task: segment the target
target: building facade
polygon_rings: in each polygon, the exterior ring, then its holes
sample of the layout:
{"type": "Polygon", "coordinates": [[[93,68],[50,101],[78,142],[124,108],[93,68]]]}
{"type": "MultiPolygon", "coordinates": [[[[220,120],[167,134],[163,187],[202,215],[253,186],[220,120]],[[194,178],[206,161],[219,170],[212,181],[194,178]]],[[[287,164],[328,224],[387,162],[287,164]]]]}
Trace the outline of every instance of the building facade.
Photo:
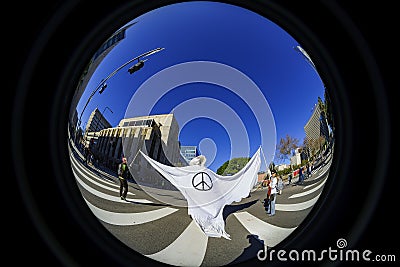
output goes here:
{"type": "Polygon", "coordinates": [[[98,136],[92,151],[97,161],[109,168],[116,170],[117,166],[121,161],[122,157],[126,157],[133,179],[142,184],[147,184],[150,186],[156,186],[160,182],[167,185],[169,182],[161,177],[150,165],[144,157],[140,155],[139,150],[148,155],[155,160],[166,165],[173,166],[187,166],[187,162],[182,156],[180,152],[180,145],[178,140],[179,128],[178,124],[173,114],[163,114],[161,115],[156,115],[122,119],[117,127],[109,128],[100,130],[96,135],[98,136]]]}
{"type": "Polygon", "coordinates": [[[301,152],[300,154],[298,147],[297,150],[296,148],[293,155],[290,159],[290,165],[294,166],[299,165],[300,165],[302,160],[301,156],[301,152]]]}
{"type": "Polygon", "coordinates": [[[87,140],[92,136],[96,136],[97,133],[104,129],[110,128],[112,127],[111,125],[100,111],[96,108],[91,114],[86,124],[84,139],[87,140]]]}
{"type": "MultiPolygon", "coordinates": [[[[71,101],[69,116],[71,119],[77,112],[77,106],[85,90],[93,90],[96,88],[86,88],[95,71],[100,64],[104,59],[112,50],[115,46],[126,38],[126,30],[138,22],[134,22],[125,26],[118,30],[100,46],[90,60],[82,74],[78,83],[71,101]]],[[[81,114],[77,114],[77,119],[75,120],[70,119],[69,123],[73,129],[70,134],[74,137],[74,140],[80,142],[78,139],[81,139],[85,133],[81,134],[82,128],[81,130],[82,121],[80,121],[81,114]]]]}
{"type": "Polygon", "coordinates": [[[187,162],[191,162],[189,161],[196,157],[200,155],[199,154],[196,146],[181,146],[180,148],[180,152],[187,162]]]}
{"type": "Polygon", "coordinates": [[[317,103],[313,109],[313,110],[312,114],[304,127],[304,130],[306,135],[307,143],[308,141],[307,147],[309,151],[316,150],[311,147],[315,146],[316,142],[320,142],[321,139],[325,140],[329,140],[329,132],[328,127],[325,116],[323,112],[322,113],[320,107],[317,103]]]}

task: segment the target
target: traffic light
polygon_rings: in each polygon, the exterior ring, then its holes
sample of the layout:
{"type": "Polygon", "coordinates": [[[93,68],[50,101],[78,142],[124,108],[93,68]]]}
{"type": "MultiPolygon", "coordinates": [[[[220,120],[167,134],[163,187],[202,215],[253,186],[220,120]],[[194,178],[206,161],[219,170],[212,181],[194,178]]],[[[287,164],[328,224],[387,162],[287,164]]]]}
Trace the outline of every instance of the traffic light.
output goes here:
{"type": "Polygon", "coordinates": [[[144,65],[144,61],[140,60],[142,61],[140,61],[128,69],[128,72],[131,74],[137,71],[143,67],[144,65]]]}
{"type": "Polygon", "coordinates": [[[99,91],[99,95],[100,94],[106,89],[107,85],[106,83],[103,83],[99,91]]]}

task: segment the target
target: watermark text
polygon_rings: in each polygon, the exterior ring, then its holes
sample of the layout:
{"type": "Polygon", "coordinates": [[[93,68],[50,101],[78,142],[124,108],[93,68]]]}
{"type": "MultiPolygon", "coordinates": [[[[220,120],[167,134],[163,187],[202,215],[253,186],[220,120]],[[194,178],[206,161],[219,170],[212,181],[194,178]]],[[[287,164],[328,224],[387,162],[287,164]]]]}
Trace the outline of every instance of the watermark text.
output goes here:
{"type": "Polygon", "coordinates": [[[289,251],[281,249],[282,250],[275,250],[264,246],[264,250],[258,250],[257,256],[260,261],[272,261],[276,259],[283,262],[288,261],[295,261],[293,262],[302,261],[322,261],[326,260],[335,261],[353,261],[357,262],[362,261],[396,262],[396,255],[386,255],[382,254],[378,255],[374,255],[372,251],[367,249],[360,251],[356,249],[345,249],[347,246],[347,242],[344,238],[339,238],[336,243],[337,247],[329,247],[328,249],[324,249],[320,251],[310,250],[305,250],[299,251],[294,249],[289,251]]]}

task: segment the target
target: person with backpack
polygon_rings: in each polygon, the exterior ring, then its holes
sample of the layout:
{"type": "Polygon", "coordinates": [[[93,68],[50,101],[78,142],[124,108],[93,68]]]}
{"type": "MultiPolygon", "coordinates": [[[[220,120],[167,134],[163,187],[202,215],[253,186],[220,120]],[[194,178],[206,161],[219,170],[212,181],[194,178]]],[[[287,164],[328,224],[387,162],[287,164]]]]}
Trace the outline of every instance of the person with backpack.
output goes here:
{"type": "Polygon", "coordinates": [[[122,159],[122,161],[118,166],[118,176],[120,183],[120,196],[121,200],[126,200],[126,198],[128,191],[128,182],[127,182],[129,170],[128,169],[127,160],[124,156],[122,159]]]}

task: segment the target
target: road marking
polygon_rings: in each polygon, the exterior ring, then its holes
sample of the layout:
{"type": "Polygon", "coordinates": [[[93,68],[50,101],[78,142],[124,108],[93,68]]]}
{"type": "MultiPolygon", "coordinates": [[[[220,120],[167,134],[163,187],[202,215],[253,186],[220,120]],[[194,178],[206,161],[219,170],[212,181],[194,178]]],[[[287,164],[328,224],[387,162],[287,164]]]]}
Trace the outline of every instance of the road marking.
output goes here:
{"type": "MultiPolygon", "coordinates": [[[[309,177],[308,180],[312,181],[318,179],[324,175],[326,174],[326,170],[325,169],[322,173],[317,176],[312,177],[311,180],[309,177]]],[[[316,173],[313,174],[316,175],[316,173]]]]}
{"type": "Polygon", "coordinates": [[[321,176],[326,174],[330,169],[332,162],[330,159],[326,159],[330,161],[327,162],[327,165],[320,167],[320,169],[317,169],[315,173],[320,172],[318,171],[322,170],[322,172],[319,176],[315,177],[311,177],[313,178],[310,180],[315,180],[321,177],[321,176]]]}
{"type": "Polygon", "coordinates": [[[275,204],[275,206],[276,210],[285,211],[298,211],[310,208],[311,207],[317,202],[321,194],[321,193],[317,195],[317,196],[310,200],[304,202],[292,204],[275,204]]]}
{"type": "Polygon", "coordinates": [[[263,221],[247,212],[237,212],[233,214],[238,220],[247,230],[249,232],[254,235],[257,235],[259,239],[263,241],[264,245],[272,247],[276,245],[282,241],[292,233],[296,228],[284,228],[273,225],[263,221]]]}
{"type": "MultiPolygon", "coordinates": [[[[110,179],[117,178],[113,175],[109,175],[111,174],[105,172],[101,170],[96,168],[96,171],[108,177],[108,179],[106,178],[102,178],[97,175],[94,174],[90,171],[88,169],[83,163],[79,161],[72,155],[71,154],[71,158],[76,164],[76,165],[89,174],[95,178],[99,180],[104,181],[110,184],[114,184],[113,181],[108,180],[110,179]]],[[[94,166],[93,168],[95,168],[94,166]]]]}
{"type": "MultiPolygon", "coordinates": [[[[81,186],[92,194],[104,199],[116,202],[121,202],[126,203],[126,201],[125,200],[121,200],[119,196],[111,196],[107,194],[103,193],[92,188],[83,182],[78,176],[74,170],[73,169],[74,176],[75,174],[76,179],[81,186]]],[[[137,199],[127,198],[128,201],[132,201],[140,203],[152,203],[154,202],[144,199],[137,199]]]]}
{"type": "MultiPolygon", "coordinates": [[[[71,159],[71,163],[77,167],[75,169],[79,171],[82,175],[88,178],[93,181],[95,181],[87,176],[89,175],[97,180],[103,182],[105,182],[110,185],[114,187],[119,187],[116,184],[108,180],[100,178],[92,173],[82,166],[80,164],[82,163],[77,162],[75,158],[74,157],[72,161],[71,159]],[[82,169],[86,174],[84,174],[78,169],[82,169]],[[87,173],[88,175],[86,175],[87,173]]],[[[72,165],[71,166],[72,168],[72,165]]]]}
{"type": "MultiPolygon", "coordinates": [[[[83,176],[87,179],[91,181],[94,184],[100,187],[114,192],[118,192],[119,195],[119,187],[115,187],[118,186],[114,184],[110,184],[113,185],[113,188],[110,187],[97,182],[96,180],[90,178],[80,170],[78,168],[74,168],[73,171],[75,175],[76,176],[77,176],[75,170],[77,171],[83,176]]],[[[135,195],[135,194],[128,191],[128,195],[135,195]]]]}
{"type": "Polygon", "coordinates": [[[206,251],[208,240],[208,238],[193,220],[189,225],[176,240],[164,249],[156,253],[145,256],[164,263],[177,266],[200,266],[204,258],[206,251]]]}
{"type": "Polygon", "coordinates": [[[305,190],[309,188],[314,187],[316,185],[320,185],[318,184],[325,183],[327,179],[328,178],[324,178],[324,179],[316,183],[308,185],[303,188],[303,190],[305,190]]]}
{"type": "Polygon", "coordinates": [[[95,206],[90,203],[85,199],[88,206],[98,219],[109,224],[116,225],[121,225],[125,226],[142,224],[160,219],[173,213],[179,210],[177,209],[167,207],[155,210],[143,212],[135,213],[119,213],[107,211],[99,208],[95,206]]]}
{"type": "Polygon", "coordinates": [[[296,198],[308,195],[318,190],[323,186],[324,186],[326,179],[324,180],[317,186],[307,191],[305,191],[300,193],[294,194],[289,197],[289,199],[296,198]]]}

